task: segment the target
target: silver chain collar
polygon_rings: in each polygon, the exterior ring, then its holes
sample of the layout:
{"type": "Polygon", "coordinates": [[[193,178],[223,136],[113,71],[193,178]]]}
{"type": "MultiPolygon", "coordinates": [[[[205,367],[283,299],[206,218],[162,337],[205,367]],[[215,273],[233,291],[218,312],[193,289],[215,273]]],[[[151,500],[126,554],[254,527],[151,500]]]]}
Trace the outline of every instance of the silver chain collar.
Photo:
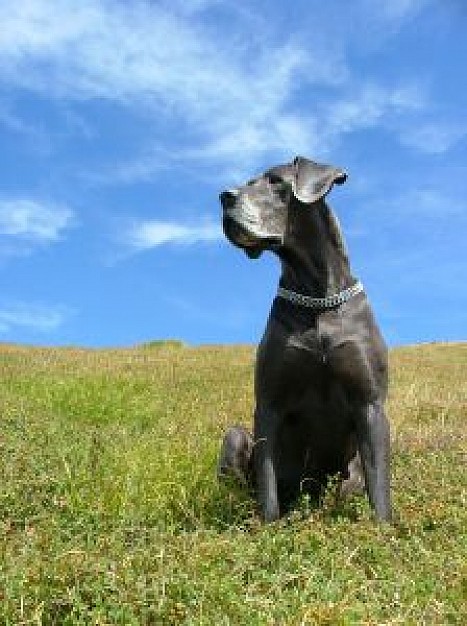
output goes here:
{"type": "Polygon", "coordinates": [[[308,296],[280,287],[279,287],[276,295],[294,304],[306,307],[312,309],[326,309],[333,308],[342,304],[354,296],[363,291],[363,284],[358,280],[354,285],[335,294],[322,298],[316,298],[308,296]]]}

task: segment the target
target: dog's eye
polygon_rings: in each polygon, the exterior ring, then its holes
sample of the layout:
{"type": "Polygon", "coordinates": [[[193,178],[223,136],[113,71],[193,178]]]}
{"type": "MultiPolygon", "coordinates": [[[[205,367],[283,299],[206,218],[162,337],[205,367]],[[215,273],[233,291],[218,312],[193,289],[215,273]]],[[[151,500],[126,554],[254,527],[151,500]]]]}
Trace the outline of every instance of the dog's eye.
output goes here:
{"type": "Polygon", "coordinates": [[[278,184],[282,184],[283,182],[282,178],[276,175],[272,174],[270,174],[268,178],[269,178],[270,185],[271,184],[273,185],[278,184]]]}

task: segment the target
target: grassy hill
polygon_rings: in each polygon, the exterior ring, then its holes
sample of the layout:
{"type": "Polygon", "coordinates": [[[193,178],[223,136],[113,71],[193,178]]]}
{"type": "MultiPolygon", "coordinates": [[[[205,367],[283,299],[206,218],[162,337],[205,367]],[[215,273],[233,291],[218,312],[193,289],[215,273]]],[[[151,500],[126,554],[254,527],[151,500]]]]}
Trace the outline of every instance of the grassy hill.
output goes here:
{"type": "Polygon", "coordinates": [[[154,342],[138,348],[117,350],[45,349],[0,345],[0,624],[248,624],[467,624],[467,479],[466,475],[467,343],[422,345],[391,351],[391,390],[387,408],[392,425],[394,502],[399,521],[392,527],[373,524],[365,498],[357,497],[336,510],[331,492],[322,508],[311,510],[304,500],[290,517],[267,527],[259,523],[248,495],[218,486],[214,475],[220,436],[229,423],[251,424],[253,352],[251,347],[190,347],[154,342]]]}

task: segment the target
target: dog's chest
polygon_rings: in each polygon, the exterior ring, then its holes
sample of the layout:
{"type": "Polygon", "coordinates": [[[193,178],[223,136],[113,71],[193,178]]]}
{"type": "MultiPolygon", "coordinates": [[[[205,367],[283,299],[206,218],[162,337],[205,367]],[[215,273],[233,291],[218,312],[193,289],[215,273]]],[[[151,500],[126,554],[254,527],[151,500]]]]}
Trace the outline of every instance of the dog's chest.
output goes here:
{"type": "Polygon", "coordinates": [[[325,364],[328,362],[331,351],[337,342],[342,330],[342,320],[339,311],[334,311],[321,315],[315,316],[305,329],[294,329],[288,336],[286,343],[286,352],[291,351],[295,353],[295,359],[307,362],[311,365],[325,364]]]}
{"type": "Polygon", "coordinates": [[[295,361],[301,361],[310,365],[316,365],[327,362],[327,351],[317,330],[309,330],[303,333],[295,333],[290,335],[287,340],[285,348],[287,354],[295,361]]]}

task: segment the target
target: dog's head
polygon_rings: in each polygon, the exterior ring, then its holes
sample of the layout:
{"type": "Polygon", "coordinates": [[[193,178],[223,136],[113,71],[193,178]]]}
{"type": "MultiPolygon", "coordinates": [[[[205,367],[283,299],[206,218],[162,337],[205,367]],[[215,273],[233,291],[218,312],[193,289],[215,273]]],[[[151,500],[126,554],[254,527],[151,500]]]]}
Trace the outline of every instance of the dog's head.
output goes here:
{"type": "Polygon", "coordinates": [[[289,217],[289,208],[293,202],[304,205],[311,205],[317,202],[329,192],[334,184],[342,184],[348,176],[343,170],[327,165],[319,164],[302,157],[296,157],[291,163],[274,167],[240,187],[222,192],[220,198],[223,210],[223,227],[226,237],[235,245],[243,249],[251,258],[257,258],[264,249],[279,250],[284,243],[289,217]]]}

